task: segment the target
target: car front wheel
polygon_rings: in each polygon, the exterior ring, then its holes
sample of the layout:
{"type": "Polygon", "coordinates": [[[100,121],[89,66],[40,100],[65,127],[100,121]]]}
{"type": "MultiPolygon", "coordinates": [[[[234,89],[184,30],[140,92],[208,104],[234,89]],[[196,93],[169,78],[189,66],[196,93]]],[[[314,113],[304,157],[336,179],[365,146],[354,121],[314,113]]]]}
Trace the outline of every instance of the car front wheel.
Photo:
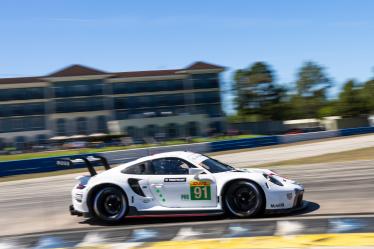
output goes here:
{"type": "Polygon", "coordinates": [[[125,217],[127,210],[128,205],[127,204],[127,200],[123,192],[117,187],[108,186],[101,189],[96,193],[93,204],[93,210],[96,217],[103,221],[112,223],[116,223],[121,221],[125,217]]]}
{"type": "Polygon", "coordinates": [[[257,185],[251,182],[243,181],[239,181],[231,184],[228,188],[224,195],[224,204],[226,212],[235,217],[244,218],[253,217],[261,213],[263,210],[264,203],[265,201],[260,189],[257,185]]]}

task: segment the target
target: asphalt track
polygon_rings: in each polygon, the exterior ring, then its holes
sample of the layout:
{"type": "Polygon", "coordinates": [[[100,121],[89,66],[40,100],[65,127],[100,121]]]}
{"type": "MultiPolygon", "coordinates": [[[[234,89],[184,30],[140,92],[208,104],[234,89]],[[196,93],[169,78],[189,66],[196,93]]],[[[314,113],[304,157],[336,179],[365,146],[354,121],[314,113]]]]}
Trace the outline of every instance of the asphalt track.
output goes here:
{"type": "Polygon", "coordinates": [[[139,226],[123,226],[103,228],[93,231],[70,230],[57,232],[52,234],[46,233],[16,236],[0,239],[0,248],[14,249],[23,248],[122,248],[163,248],[167,249],[174,248],[200,248],[209,249],[224,248],[228,249],[233,248],[296,248],[334,246],[335,249],[339,246],[346,248],[349,246],[354,248],[374,245],[374,215],[363,215],[359,216],[339,217],[306,217],[278,218],[235,220],[219,220],[207,222],[182,222],[175,224],[157,224],[149,227],[139,226]]]}
{"type": "Polygon", "coordinates": [[[214,158],[227,162],[228,162],[237,167],[245,167],[288,160],[299,158],[315,156],[326,154],[346,151],[363,148],[372,147],[374,146],[374,135],[367,135],[363,136],[358,136],[327,140],[316,141],[309,143],[304,143],[280,147],[264,148],[257,150],[238,152],[233,151],[233,153],[228,154],[218,155],[214,158]]]}
{"type": "MultiPolygon", "coordinates": [[[[75,181],[73,174],[53,177],[0,183],[0,236],[12,235],[28,233],[59,230],[86,229],[94,230],[101,229],[112,229],[116,228],[78,217],[71,217],[66,209],[70,203],[70,190],[75,181]]],[[[280,174],[296,180],[305,185],[306,190],[305,198],[312,203],[307,210],[300,214],[304,217],[319,215],[356,213],[374,213],[374,200],[373,196],[374,190],[374,161],[357,161],[353,162],[307,165],[287,167],[280,167],[276,169],[280,174]]],[[[338,150],[339,146],[343,150],[353,149],[364,144],[368,147],[373,146],[374,136],[367,136],[320,142],[307,145],[303,144],[271,149],[257,150],[261,151],[272,150],[273,153],[268,155],[273,160],[285,160],[287,154],[293,158],[297,157],[295,152],[300,153],[307,146],[306,156],[310,155],[310,150],[320,153],[327,153],[338,150]]],[[[237,166],[251,166],[255,160],[268,162],[267,158],[254,155],[257,151],[250,151],[227,155],[216,156],[221,160],[237,166]]],[[[157,221],[153,219],[133,220],[125,221],[121,227],[132,228],[150,227],[165,223],[169,225],[185,223],[187,218],[170,220],[162,219],[157,221]]],[[[212,224],[217,220],[226,220],[226,217],[211,217],[209,218],[192,218],[187,220],[195,222],[201,225],[212,224]]]]}

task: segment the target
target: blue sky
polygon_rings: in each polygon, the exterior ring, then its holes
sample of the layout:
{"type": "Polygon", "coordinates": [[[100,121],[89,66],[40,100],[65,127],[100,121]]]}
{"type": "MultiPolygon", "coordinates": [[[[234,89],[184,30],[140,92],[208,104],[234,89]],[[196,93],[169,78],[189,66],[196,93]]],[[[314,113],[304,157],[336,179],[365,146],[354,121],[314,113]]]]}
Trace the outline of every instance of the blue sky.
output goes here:
{"type": "Polygon", "coordinates": [[[334,92],[349,78],[354,78],[362,82],[373,76],[374,58],[374,1],[352,0],[296,1],[286,0],[273,0],[253,1],[247,0],[227,1],[209,0],[169,1],[81,0],[42,0],[1,0],[0,5],[0,77],[9,77],[43,75],[70,64],[79,63],[109,71],[120,71],[177,68],[183,67],[194,61],[201,60],[227,66],[228,70],[223,77],[226,83],[230,81],[234,69],[243,68],[256,61],[266,61],[276,70],[278,82],[287,85],[294,81],[296,72],[304,60],[312,60],[324,65],[336,84],[334,92]]]}

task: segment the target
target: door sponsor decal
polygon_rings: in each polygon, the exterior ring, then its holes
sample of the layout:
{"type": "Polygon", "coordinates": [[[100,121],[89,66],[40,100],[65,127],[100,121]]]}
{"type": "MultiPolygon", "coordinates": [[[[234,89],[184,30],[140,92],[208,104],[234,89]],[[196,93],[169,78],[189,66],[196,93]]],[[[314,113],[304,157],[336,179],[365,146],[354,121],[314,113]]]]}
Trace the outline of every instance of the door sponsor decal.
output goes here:
{"type": "Polygon", "coordinates": [[[190,192],[191,200],[211,200],[211,185],[210,181],[191,181],[190,184],[190,192]]]}
{"type": "Polygon", "coordinates": [[[164,182],[186,182],[186,178],[164,178],[164,182]]]}

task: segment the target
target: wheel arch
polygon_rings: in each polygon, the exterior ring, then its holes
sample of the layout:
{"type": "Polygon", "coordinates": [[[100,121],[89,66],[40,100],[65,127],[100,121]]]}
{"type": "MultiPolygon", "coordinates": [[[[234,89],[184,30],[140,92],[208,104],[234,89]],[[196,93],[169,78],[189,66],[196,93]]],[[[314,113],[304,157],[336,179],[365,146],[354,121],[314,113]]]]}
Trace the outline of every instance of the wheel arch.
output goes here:
{"type": "Polygon", "coordinates": [[[123,193],[126,200],[128,206],[129,206],[129,202],[128,197],[124,189],[118,185],[114,183],[101,183],[95,186],[90,189],[87,195],[87,201],[86,201],[89,212],[91,215],[94,214],[93,209],[93,203],[95,195],[97,192],[105,187],[114,187],[120,189],[122,193],[123,193]]]}
{"type": "Polygon", "coordinates": [[[257,186],[258,188],[259,189],[264,201],[263,206],[263,208],[265,208],[267,203],[266,195],[264,190],[262,186],[260,184],[253,180],[244,178],[240,178],[238,179],[234,179],[230,180],[223,185],[220,192],[220,201],[221,199],[222,208],[224,208],[224,202],[225,194],[230,185],[231,185],[236,182],[243,181],[249,182],[257,186]]]}

